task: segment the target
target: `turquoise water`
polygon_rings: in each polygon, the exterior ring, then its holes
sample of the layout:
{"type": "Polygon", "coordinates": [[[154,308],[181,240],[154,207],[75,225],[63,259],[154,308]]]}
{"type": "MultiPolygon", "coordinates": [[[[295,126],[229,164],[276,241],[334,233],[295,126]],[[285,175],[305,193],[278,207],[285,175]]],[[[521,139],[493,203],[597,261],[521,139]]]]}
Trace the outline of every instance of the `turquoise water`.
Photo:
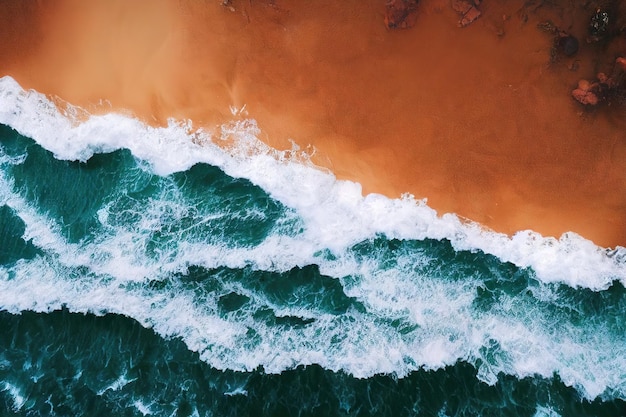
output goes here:
{"type": "Polygon", "coordinates": [[[10,78],[0,79],[0,343],[0,415],[41,416],[103,415],[249,416],[617,416],[626,414],[626,269],[623,249],[605,250],[573,234],[554,241],[529,232],[509,239],[448,216],[439,219],[424,203],[407,196],[395,201],[379,196],[361,197],[358,184],[344,183],[293,158],[300,150],[274,155],[254,140],[254,124],[239,121],[214,132],[196,132],[186,123],[155,130],[123,116],[107,115],[79,123],[58,113],[42,95],[22,91],[10,78]],[[210,144],[220,134],[237,138],[237,147],[227,152],[210,144]]]}

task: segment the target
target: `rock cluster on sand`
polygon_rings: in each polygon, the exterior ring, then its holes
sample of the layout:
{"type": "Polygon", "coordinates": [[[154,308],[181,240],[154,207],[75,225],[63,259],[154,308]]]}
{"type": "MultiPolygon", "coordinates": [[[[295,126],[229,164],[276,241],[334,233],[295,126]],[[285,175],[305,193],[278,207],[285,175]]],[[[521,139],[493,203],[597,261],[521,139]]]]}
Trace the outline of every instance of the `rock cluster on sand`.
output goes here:
{"type": "MultiPolygon", "coordinates": [[[[587,10],[588,17],[586,41],[582,47],[593,53],[597,73],[593,79],[581,79],[571,93],[572,97],[581,104],[592,107],[604,103],[626,105],[626,60],[624,56],[626,52],[626,3],[615,0],[608,0],[604,1],[591,1],[582,8],[587,10]]],[[[568,47],[564,43],[563,47],[568,47]]]]}
{"type": "MultiPolygon", "coordinates": [[[[416,15],[418,0],[387,0],[384,21],[388,29],[406,29],[414,26],[417,19],[416,15]]],[[[481,0],[451,0],[452,9],[459,14],[461,18],[458,23],[459,27],[465,27],[473,22],[482,15],[478,7],[481,0]]]]}
{"type": "Polygon", "coordinates": [[[598,73],[595,79],[590,81],[583,79],[578,82],[577,88],[572,91],[572,97],[582,104],[591,106],[595,106],[610,99],[612,95],[619,95],[626,90],[626,58],[620,57],[616,59],[615,64],[610,76],[602,72],[598,73]]]}
{"type": "Polygon", "coordinates": [[[405,29],[414,26],[416,22],[416,15],[415,13],[417,9],[418,0],[388,0],[386,4],[386,9],[384,21],[387,28],[392,29],[401,28],[405,29]]]}
{"type": "Polygon", "coordinates": [[[464,27],[470,24],[476,20],[481,14],[480,10],[477,8],[481,0],[452,0],[452,7],[461,17],[458,23],[459,27],[464,27]]]}
{"type": "Polygon", "coordinates": [[[583,79],[578,82],[577,88],[572,91],[572,97],[582,104],[594,106],[598,104],[602,95],[602,90],[600,82],[591,82],[583,79]]]}

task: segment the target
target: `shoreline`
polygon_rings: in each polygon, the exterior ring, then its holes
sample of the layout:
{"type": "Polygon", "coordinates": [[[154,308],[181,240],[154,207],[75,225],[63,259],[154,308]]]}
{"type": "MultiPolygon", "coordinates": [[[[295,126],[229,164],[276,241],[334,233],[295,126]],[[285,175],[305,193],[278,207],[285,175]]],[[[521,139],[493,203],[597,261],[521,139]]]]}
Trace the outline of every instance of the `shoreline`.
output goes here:
{"type": "Polygon", "coordinates": [[[209,128],[232,119],[229,106],[244,107],[262,130],[261,139],[279,149],[291,148],[291,138],[303,149],[310,143],[317,151],[313,161],[341,178],[361,183],[364,194],[375,192],[394,198],[409,192],[442,214],[451,212],[507,235],[527,228],[555,238],[570,230],[604,247],[626,246],[626,108],[606,107],[586,110],[569,96],[579,79],[590,78],[599,71],[607,71],[606,52],[582,42],[578,55],[550,61],[551,36],[535,26],[548,18],[582,40],[588,19],[583,8],[540,7],[530,11],[500,0],[484,0],[481,5],[482,16],[466,28],[457,27],[458,17],[445,0],[420,1],[413,28],[393,31],[384,27],[384,3],[322,1],[314,10],[294,1],[230,2],[230,6],[164,1],[96,1],[88,4],[66,0],[40,7],[34,2],[1,5],[2,36],[12,41],[0,47],[0,71],[15,78],[21,85],[64,100],[92,112],[125,110],[152,124],[163,125],[169,117],[192,120],[196,126],[209,128]],[[107,99],[111,107],[98,104],[107,99]]]}

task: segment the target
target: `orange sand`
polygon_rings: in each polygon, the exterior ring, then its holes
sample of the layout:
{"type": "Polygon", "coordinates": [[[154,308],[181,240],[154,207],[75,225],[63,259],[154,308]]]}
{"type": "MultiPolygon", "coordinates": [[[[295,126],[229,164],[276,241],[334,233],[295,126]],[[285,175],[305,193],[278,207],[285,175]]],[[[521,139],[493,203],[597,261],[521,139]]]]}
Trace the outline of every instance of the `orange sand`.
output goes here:
{"type": "Polygon", "coordinates": [[[626,109],[609,107],[586,113],[568,94],[579,80],[611,67],[599,50],[583,41],[589,11],[576,6],[524,9],[522,0],[484,0],[481,5],[483,16],[467,28],[457,28],[458,17],[444,0],[421,0],[415,28],[390,32],[383,24],[384,0],[233,0],[228,8],[219,1],[175,0],[59,0],[0,2],[0,75],[9,74],[24,86],[58,97],[96,112],[127,109],[152,124],[163,124],[168,117],[191,118],[197,126],[212,127],[231,118],[229,105],[246,106],[249,116],[259,121],[263,140],[278,148],[290,148],[290,137],[303,147],[310,143],[317,148],[316,163],[331,168],[338,177],[360,181],[365,193],[376,192],[395,197],[408,191],[442,213],[453,212],[508,234],[529,228],[554,237],[572,230],[604,246],[626,245],[626,109]],[[549,64],[551,36],[537,29],[536,23],[547,18],[578,36],[582,47],[577,56],[549,64]],[[567,69],[575,60],[580,60],[577,72],[567,69]]]}

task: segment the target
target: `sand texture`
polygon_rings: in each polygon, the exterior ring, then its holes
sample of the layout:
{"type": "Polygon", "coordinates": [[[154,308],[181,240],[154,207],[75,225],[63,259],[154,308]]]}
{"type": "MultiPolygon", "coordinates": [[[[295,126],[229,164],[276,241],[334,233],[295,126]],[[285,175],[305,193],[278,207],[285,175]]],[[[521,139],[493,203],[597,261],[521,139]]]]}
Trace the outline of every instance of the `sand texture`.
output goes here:
{"type": "Polygon", "coordinates": [[[249,117],[256,119],[262,131],[261,139],[278,148],[291,148],[290,138],[302,147],[315,146],[315,163],[332,170],[340,178],[361,182],[364,193],[376,192],[395,198],[408,191],[442,213],[453,212],[505,234],[529,228],[552,237],[571,230],[603,246],[626,245],[626,107],[617,102],[587,109],[570,96],[580,79],[592,79],[599,71],[610,72],[617,56],[626,56],[626,37],[620,33],[609,43],[589,43],[585,40],[594,5],[590,2],[558,1],[484,0],[479,5],[481,16],[464,28],[449,0],[421,0],[410,16],[410,28],[390,29],[383,0],[273,0],[196,1],[192,0],[64,0],[42,1],[0,2],[0,75],[10,75],[23,85],[83,107],[92,112],[127,111],[151,124],[165,124],[168,117],[193,119],[195,125],[210,128],[231,119],[230,106],[245,107],[249,117]],[[571,57],[552,50],[554,36],[536,25],[547,20],[580,39],[580,50],[571,57]]]}

